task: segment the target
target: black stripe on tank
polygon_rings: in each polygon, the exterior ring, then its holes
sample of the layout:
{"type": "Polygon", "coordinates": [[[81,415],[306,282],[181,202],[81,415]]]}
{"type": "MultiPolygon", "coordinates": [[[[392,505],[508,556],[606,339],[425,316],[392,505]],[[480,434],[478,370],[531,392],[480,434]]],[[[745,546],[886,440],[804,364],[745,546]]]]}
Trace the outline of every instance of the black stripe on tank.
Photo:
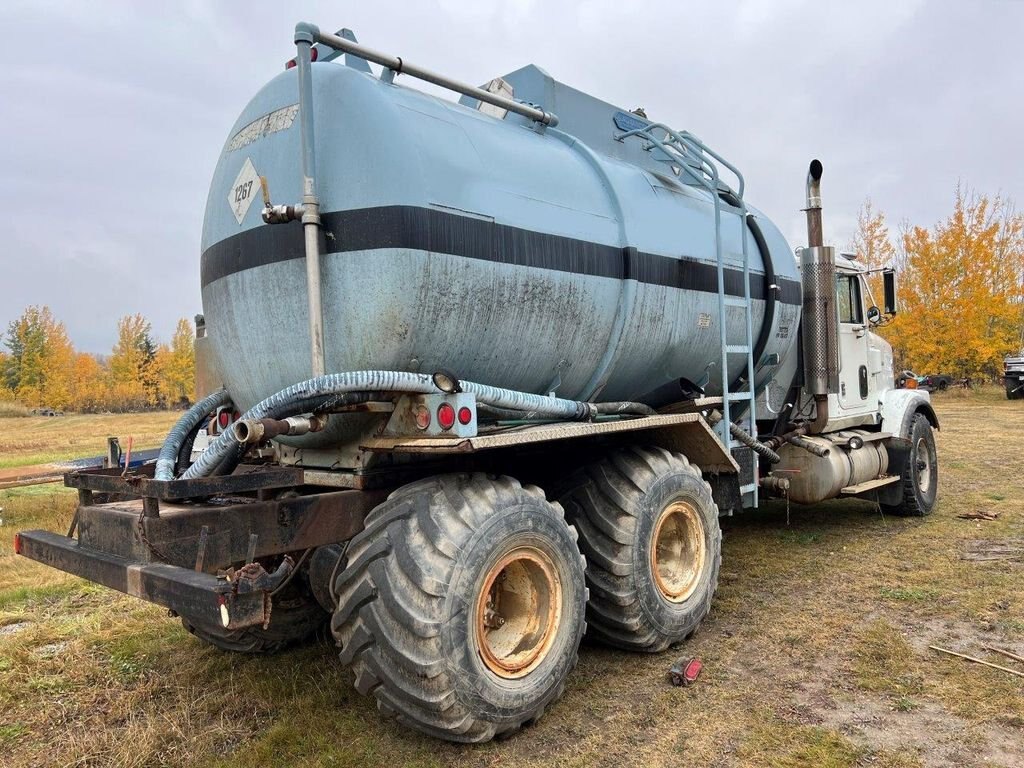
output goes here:
{"type": "MultiPolygon", "coordinates": [[[[455,255],[473,259],[592,276],[637,280],[642,283],[717,294],[717,266],[686,257],[665,256],[505,225],[481,218],[414,206],[383,206],[322,214],[322,250],[327,254],[394,248],[403,248],[455,255]]],[[[260,226],[227,238],[206,249],[201,258],[201,282],[203,287],[223,277],[252,268],[305,257],[302,225],[295,221],[284,225],[260,226]]],[[[801,304],[800,282],[779,279],[780,301],[787,304],[801,304]]],[[[725,269],[725,293],[736,297],[743,294],[742,271],[732,268],[725,269]]],[[[763,300],[766,288],[763,273],[750,273],[750,297],[763,300]]]]}

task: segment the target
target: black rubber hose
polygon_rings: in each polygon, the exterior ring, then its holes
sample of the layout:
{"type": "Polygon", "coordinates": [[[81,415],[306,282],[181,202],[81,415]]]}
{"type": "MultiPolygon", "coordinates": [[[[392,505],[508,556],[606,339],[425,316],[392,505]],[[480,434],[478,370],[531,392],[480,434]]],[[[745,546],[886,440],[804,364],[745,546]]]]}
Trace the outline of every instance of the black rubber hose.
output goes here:
{"type": "Polygon", "coordinates": [[[191,456],[198,433],[206,424],[206,422],[199,422],[187,435],[179,451],[175,465],[175,469],[174,473],[176,477],[186,470],[191,462],[191,456]]]}
{"type": "Polygon", "coordinates": [[[730,434],[738,441],[749,448],[762,457],[766,459],[771,463],[780,463],[781,457],[769,447],[759,441],[735,423],[729,423],[730,434]]]}
{"type": "Polygon", "coordinates": [[[611,401],[605,402],[594,403],[598,415],[656,415],[656,411],[648,405],[630,401],[611,401]]]}
{"type": "MultiPolygon", "coordinates": [[[[752,214],[747,214],[747,224],[762,256],[764,271],[765,309],[758,337],[754,345],[752,355],[755,366],[763,354],[769,341],[775,317],[777,301],[776,275],[770,251],[765,240],[763,233],[752,214]]],[[[745,365],[738,379],[743,380],[748,380],[747,366],[745,365]]]]}

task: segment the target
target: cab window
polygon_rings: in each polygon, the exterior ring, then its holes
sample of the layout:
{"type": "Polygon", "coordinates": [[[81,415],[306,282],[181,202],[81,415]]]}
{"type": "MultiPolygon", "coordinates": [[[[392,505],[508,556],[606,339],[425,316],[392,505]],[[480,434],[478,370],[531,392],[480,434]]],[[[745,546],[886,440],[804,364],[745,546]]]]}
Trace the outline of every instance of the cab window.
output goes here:
{"type": "Polygon", "coordinates": [[[839,320],[842,323],[863,323],[859,279],[854,275],[838,275],[837,280],[837,300],[839,320]]]}

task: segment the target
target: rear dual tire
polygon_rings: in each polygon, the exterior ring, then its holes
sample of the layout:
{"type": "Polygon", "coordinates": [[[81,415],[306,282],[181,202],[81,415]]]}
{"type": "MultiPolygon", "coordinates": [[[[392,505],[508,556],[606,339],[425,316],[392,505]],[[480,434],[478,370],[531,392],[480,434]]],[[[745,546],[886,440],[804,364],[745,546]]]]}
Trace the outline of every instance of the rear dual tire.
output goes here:
{"type": "Polygon", "coordinates": [[[352,666],[358,692],[374,696],[381,712],[432,736],[459,742],[479,742],[511,733],[537,718],[562,694],[567,676],[576,663],[578,646],[585,628],[584,561],[577,546],[575,530],[566,523],[559,504],[548,502],[539,487],[521,485],[514,478],[466,474],[439,476],[401,487],[367,517],[365,528],[349,545],[346,569],[334,581],[339,607],[332,620],[333,633],[341,648],[341,661],[352,666]]]}
{"type": "Polygon", "coordinates": [[[591,594],[586,610],[590,634],[611,645],[633,651],[658,652],[689,637],[708,613],[717,582],[721,559],[721,530],[710,486],[702,479],[700,471],[683,456],[658,447],[632,448],[620,451],[579,471],[570,483],[571,489],[561,500],[571,521],[580,530],[580,547],[587,560],[586,580],[591,594]]]}

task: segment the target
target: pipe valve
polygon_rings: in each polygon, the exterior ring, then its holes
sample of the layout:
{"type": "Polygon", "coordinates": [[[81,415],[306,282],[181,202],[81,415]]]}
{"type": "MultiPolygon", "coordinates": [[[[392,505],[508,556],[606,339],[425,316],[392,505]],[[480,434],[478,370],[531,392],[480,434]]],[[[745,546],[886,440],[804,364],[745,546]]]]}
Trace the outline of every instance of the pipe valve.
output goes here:
{"type": "Polygon", "coordinates": [[[292,205],[273,205],[270,198],[268,181],[265,176],[260,176],[260,182],[263,200],[263,207],[261,214],[263,221],[267,224],[280,224],[301,219],[305,212],[305,208],[302,204],[292,205]]]}

